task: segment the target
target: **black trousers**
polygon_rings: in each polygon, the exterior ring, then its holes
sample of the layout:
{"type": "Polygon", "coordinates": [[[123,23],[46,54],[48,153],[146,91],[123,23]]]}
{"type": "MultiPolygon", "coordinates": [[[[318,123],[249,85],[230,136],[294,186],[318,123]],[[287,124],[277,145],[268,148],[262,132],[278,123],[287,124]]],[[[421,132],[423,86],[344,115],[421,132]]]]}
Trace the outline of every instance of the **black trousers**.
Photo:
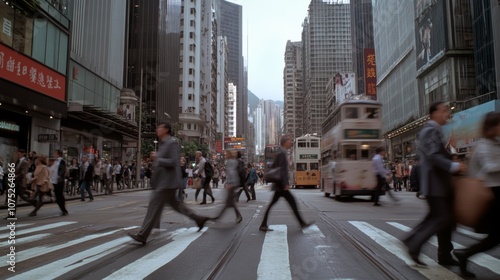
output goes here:
{"type": "Polygon", "coordinates": [[[209,177],[203,179],[203,184],[201,189],[197,189],[195,193],[195,200],[197,200],[197,198],[201,190],[203,189],[203,198],[202,202],[205,203],[206,203],[206,198],[208,194],[212,199],[213,202],[214,200],[214,199],[210,185],[211,178],[209,177]]]}
{"type": "Polygon", "coordinates": [[[221,210],[215,219],[218,219],[224,213],[227,208],[234,208],[235,213],[237,218],[240,217],[241,217],[241,215],[236,205],[235,200],[235,189],[238,187],[230,187],[225,190],[227,190],[227,194],[224,207],[221,210]]]}
{"type": "Polygon", "coordinates": [[[387,182],[386,178],[382,176],[377,174],[376,176],[377,178],[377,185],[374,196],[373,195],[374,202],[376,205],[379,201],[379,197],[383,189],[384,190],[385,188],[386,193],[390,196],[392,200],[397,202],[399,200],[395,198],[390,189],[390,187],[387,182]]]}
{"type": "Polygon", "coordinates": [[[446,259],[450,257],[450,254],[453,249],[453,246],[451,242],[451,238],[452,232],[455,227],[455,221],[453,211],[453,198],[449,197],[427,197],[426,200],[429,206],[429,212],[421,223],[414,228],[404,242],[408,247],[410,255],[419,255],[422,246],[432,236],[436,233],[438,240],[438,260],[446,259]]]}
{"type": "Polygon", "coordinates": [[[177,200],[177,189],[154,189],[151,195],[147,213],[145,217],[139,233],[142,237],[147,238],[150,234],[152,229],[155,227],[159,228],[160,221],[162,212],[164,207],[167,203],[176,211],[182,214],[187,216],[193,220],[198,221],[204,217],[202,217],[197,215],[193,212],[183,203],[177,200]]]}
{"type": "Polygon", "coordinates": [[[68,212],[65,206],[64,187],[64,183],[57,183],[59,184],[54,184],[54,192],[56,199],[56,201],[60,209],[63,213],[67,213],[68,212]]]}
{"type": "Polygon", "coordinates": [[[264,218],[261,224],[261,226],[267,226],[267,222],[269,213],[273,205],[278,201],[280,197],[284,197],[287,201],[292,209],[295,215],[301,226],[305,224],[305,222],[300,215],[295,199],[289,190],[277,190],[275,192],[271,202],[268,207],[265,213],[264,218]]]}
{"type": "Polygon", "coordinates": [[[244,191],[248,201],[249,200],[251,199],[248,188],[249,187],[245,184],[243,184],[238,191],[236,195],[236,201],[239,201],[240,196],[243,191],[244,191]]]}

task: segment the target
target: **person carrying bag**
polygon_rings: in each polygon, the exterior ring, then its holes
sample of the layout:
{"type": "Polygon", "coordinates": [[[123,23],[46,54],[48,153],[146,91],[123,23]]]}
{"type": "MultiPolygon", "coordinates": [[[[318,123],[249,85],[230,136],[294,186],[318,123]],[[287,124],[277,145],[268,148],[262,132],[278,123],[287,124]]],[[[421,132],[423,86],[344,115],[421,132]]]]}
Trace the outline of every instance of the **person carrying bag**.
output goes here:
{"type": "Polygon", "coordinates": [[[475,254],[489,250],[500,244],[500,144],[500,112],[491,112],[486,115],[483,123],[481,132],[485,139],[479,142],[475,148],[470,161],[469,174],[480,180],[483,186],[481,187],[476,186],[476,192],[487,193],[482,197],[483,201],[469,201],[471,207],[476,207],[488,205],[484,213],[476,221],[476,231],[479,226],[481,231],[487,232],[488,236],[476,244],[468,248],[454,250],[453,252],[459,262],[459,267],[462,274],[466,277],[474,277],[475,275],[467,270],[467,259],[475,254]]]}

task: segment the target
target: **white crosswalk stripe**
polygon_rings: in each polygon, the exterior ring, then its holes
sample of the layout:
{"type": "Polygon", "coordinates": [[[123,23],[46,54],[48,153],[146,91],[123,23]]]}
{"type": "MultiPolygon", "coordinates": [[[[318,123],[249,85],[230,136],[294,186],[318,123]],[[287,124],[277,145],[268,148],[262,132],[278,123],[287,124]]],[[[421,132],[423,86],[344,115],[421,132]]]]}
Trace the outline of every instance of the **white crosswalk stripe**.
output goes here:
{"type": "Polygon", "coordinates": [[[287,229],[286,225],[274,225],[269,227],[274,230],[266,233],[257,272],[258,279],[284,279],[282,280],[292,279],[289,260],[289,254],[287,236],[287,229]],[[275,260],[281,260],[278,262],[275,260]]]}
{"type": "Polygon", "coordinates": [[[167,264],[174,259],[185,250],[188,246],[205,232],[207,228],[203,228],[200,232],[197,232],[199,228],[194,227],[187,229],[181,229],[174,231],[171,235],[174,241],[169,243],[126,266],[103,279],[111,280],[112,279],[128,279],[132,280],[145,278],[156,270],[167,264]],[[142,269],[137,269],[139,267],[142,269]]]}
{"type": "MultiPolygon", "coordinates": [[[[500,260],[489,255],[484,253],[478,253],[470,258],[469,260],[474,263],[478,265],[486,268],[497,274],[500,274],[500,260]]],[[[395,222],[389,222],[387,223],[403,231],[407,232],[411,231],[411,228],[395,222]]],[[[437,238],[434,236],[427,241],[434,246],[438,247],[437,238]]],[[[466,247],[453,241],[452,243],[455,249],[462,249],[466,247]]]]}
{"type": "MultiPolygon", "coordinates": [[[[16,252],[16,262],[18,263],[55,252],[64,252],[57,259],[40,265],[28,270],[20,271],[8,279],[52,279],[64,276],[79,268],[84,268],[114,253],[118,254],[133,242],[128,235],[110,240],[111,236],[118,232],[133,229],[138,227],[122,228],[91,234],[62,242],[51,237],[56,234],[44,232],[50,229],[66,227],[75,228],[77,222],[66,221],[39,226],[33,224],[22,225],[23,229],[17,232],[27,236],[16,238],[16,244],[39,243],[37,247],[24,246],[25,250],[16,252]],[[81,251],[69,247],[76,245],[82,246],[81,251]],[[92,240],[92,247],[82,245],[92,240]]],[[[161,235],[163,240],[171,239],[167,243],[158,248],[153,247],[128,264],[116,270],[102,271],[104,279],[142,279],[151,275],[177,258],[209,229],[204,227],[199,233],[196,227],[177,229],[169,232],[164,230],[157,233],[161,235]]],[[[430,266],[426,268],[416,267],[406,252],[406,248],[402,242],[386,230],[392,227],[403,232],[409,232],[412,228],[397,222],[386,222],[385,228],[380,225],[374,226],[370,222],[360,221],[348,221],[354,231],[359,230],[360,234],[367,236],[367,242],[373,242],[392,255],[394,259],[399,259],[427,279],[461,279],[458,274],[438,264],[431,257],[421,254],[421,259],[430,266]]],[[[296,277],[293,268],[296,264],[296,260],[289,254],[297,250],[293,240],[297,240],[296,233],[289,230],[286,225],[269,225],[274,231],[267,232],[262,239],[262,249],[258,263],[256,274],[258,279],[279,279],[288,280],[296,277]]],[[[470,262],[495,274],[500,276],[500,260],[487,253],[480,253],[470,258],[470,262]]],[[[300,240],[314,240],[315,246],[329,246],[326,236],[315,224],[314,225],[302,231],[305,238],[300,240]]],[[[479,238],[472,232],[462,229],[463,238],[479,238]]],[[[7,256],[0,256],[0,267],[8,266],[7,256]]],[[[437,246],[437,239],[433,237],[427,242],[433,246],[437,246]]],[[[460,243],[453,242],[454,248],[465,248],[460,243]]],[[[0,248],[4,248],[8,245],[5,237],[0,248]]]]}

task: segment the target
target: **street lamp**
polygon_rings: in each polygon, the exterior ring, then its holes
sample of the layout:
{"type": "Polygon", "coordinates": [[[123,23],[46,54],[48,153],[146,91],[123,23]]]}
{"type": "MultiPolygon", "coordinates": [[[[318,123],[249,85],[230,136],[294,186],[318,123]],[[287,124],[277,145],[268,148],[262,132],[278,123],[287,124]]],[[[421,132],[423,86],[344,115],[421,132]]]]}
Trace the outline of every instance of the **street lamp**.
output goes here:
{"type": "Polygon", "coordinates": [[[154,145],[154,150],[156,153],[157,149],[157,145],[158,141],[156,139],[153,141],[154,145]]]}

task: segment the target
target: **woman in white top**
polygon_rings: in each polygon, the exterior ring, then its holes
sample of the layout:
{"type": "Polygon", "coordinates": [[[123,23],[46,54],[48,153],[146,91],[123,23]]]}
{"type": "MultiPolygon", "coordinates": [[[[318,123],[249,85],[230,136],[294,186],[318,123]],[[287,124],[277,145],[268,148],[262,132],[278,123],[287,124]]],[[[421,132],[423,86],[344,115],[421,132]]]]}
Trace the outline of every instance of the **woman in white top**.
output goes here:
{"type": "Polygon", "coordinates": [[[485,218],[488,232],[488,236],[476,244],[468,248],[454,250],[455,255],[459,261],[460,272],[467,277],[473,277],[476,275],[466,270],[467,259],[477,253],[486,251],[500,244],[500,151],[500,112],[491,112],[486,115],[482,128],[482,135],[485,139],[479,142],[474,151],[470,160],[469,171],[472,176],[482,179],[485,185],[491,188],[494,194],[494,201],[485,218]]]}

